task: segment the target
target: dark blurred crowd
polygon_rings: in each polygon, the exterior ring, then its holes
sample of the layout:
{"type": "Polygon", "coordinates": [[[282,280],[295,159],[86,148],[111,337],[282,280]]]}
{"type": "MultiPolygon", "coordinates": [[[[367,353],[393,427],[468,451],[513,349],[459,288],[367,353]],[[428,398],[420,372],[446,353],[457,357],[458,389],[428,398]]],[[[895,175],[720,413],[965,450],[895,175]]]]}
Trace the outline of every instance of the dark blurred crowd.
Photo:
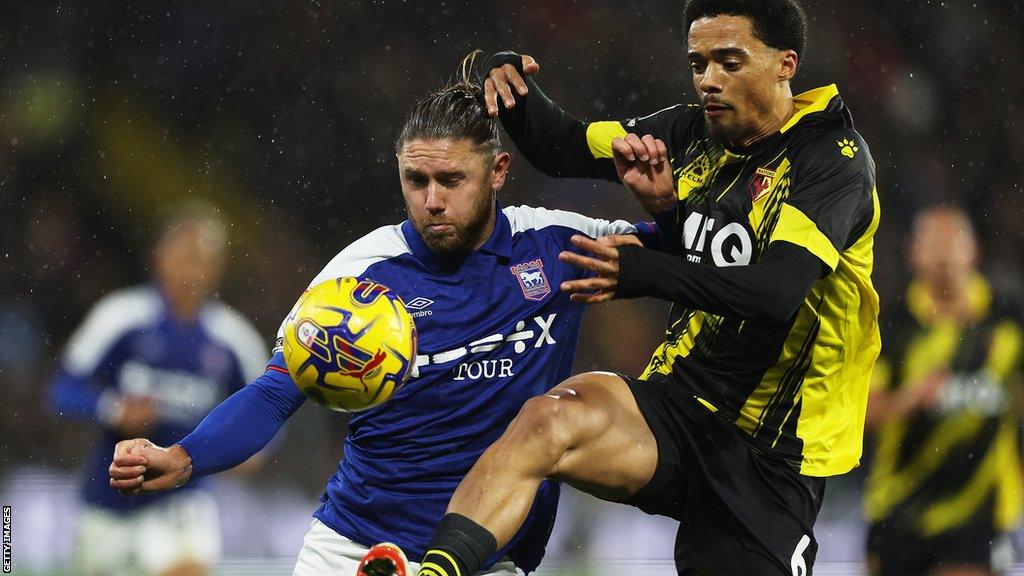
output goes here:
{"type": "MultiPolygon", "coordinates": [[[[88,431],[54,419],[44,407],[44,390],[64,342],[95,299],[114,288],[145,281],[158,220],[178,201],[201,196],[216,206],[230,226],[232,254],[222,298],[252,318],[270,343],[284,314],[313,275],[343,246],[372,229],[404,218],[391,141],[410,102],[453,76],[462,57],[473,49],[514,49],[533,54],[543,66],[538,80],[548,94],[570,112],[587,119],[630,117],[693,99],[680,20],[681,2],[568,1],[477,2],[305,1],[236,3],[5,3],[0,20],[0,200],[3,267],[0,271],[0,429],[3,433],[1,468],[30,464],[72,471],[88,431]]],[[[1024,77],[1020,72],[1024,10],[1017,2],[860,1],[805,1],[811,20],[811,43],[794,86],[796,92],[836,82],[875,158],[883,215],[876,250],[875,281],[885,309],[899,306],[905,276],[904,247],[911,216],[920,207],[941,201],[969,209],[982,239],[984,267],[1002,291],[1019,292],[1022,286],[1024,104],[1024,77]]],[[[661,337],[664,305],[628,302],[597,310],[587,322],[578,368],[598,366],[637,372],[661,337]]],[[[501,202],[539,204],[608,217],[640,218],[641,214],[624,192],[611,185],[545,179],[517,159],[501,202]]],[[[337,462],[344,420],[308,406],[291,427],[288,444],[303,448],[278,452],[284,464],[266,473],[315,492],[337,462]]]]}

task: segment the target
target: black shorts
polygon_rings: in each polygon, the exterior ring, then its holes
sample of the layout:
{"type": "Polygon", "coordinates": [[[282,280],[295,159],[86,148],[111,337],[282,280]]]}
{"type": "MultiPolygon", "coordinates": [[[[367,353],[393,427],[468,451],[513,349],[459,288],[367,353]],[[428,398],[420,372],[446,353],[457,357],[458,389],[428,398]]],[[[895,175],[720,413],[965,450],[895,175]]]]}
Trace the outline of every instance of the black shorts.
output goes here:
{"type": "Polygon", "coordinates": [[[802,476],[776,455],[757,448],[741,430],[717,416],[693,397],[682,385],[667,378],[643,381],[623,376],[630,387],[641,411],[657,441],[659,462],[649,483],[625,503],[635,506],[648,513],[669,516],[681,522],[676,541],[675,558],[678,574],[686,575],[698,570],[724,576],[811,576],[817,546],[812,529],[824,494],[825,479],[802,476]]]}
{"type": "Polygon", "coordinates": [[[868,552],[869,574],[873,576],[926,576],[941,567],[976,567],[991,571],[993,546],[1000,534],[989,523],[983,526],[970,525],[930,538],[921,538],[884,522],[871,525],[868,535],[868,552]]]}

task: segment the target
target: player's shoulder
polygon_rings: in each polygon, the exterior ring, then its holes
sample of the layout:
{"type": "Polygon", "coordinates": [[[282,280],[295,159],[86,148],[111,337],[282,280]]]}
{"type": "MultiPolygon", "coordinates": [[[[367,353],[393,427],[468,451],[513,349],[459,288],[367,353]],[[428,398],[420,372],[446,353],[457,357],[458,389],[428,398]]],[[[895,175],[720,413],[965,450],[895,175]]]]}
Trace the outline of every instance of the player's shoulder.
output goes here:
{"type": "Polygon", "coordinates": [[[794,160],[798,162],[842,166],[873,171],[873,162],[867,142],[855,128],[851,111],[845,104],[834,84],[807,92],[796,97],[797,100],[803,100],[804,107],[791,122],[796,123],[788,128],[791,132],[790,144],[794,160]]]}
{"type": "Polygon", "coordinates": [[[581,214],[569,211],[524,205],[504,207],[502,211],[509,221],[513,234],[531,230],[537,230],[552,226],[583,227],[590,218],[581,214]]]}
{"type": "Polygon", "coordinates": [[[830,181],[859,179],[863,181],[863,189],[866,199],[872,194],[875,182],[875,165],[866,141],[851,125],[834,122],[813,122],[802,128],[800,136],[791,143],[789,155],[798,180],[808,178],[812,181],[826,180],[830,181]]]}
{"type": "Polygon", "coordinates": [[[256,377],[263,366],[266,358],[267,344],[258,331],[244,314],[220,300],[211,300],[202,310],[200,320],[209,338],[230,351],[238,360],[245,380],[250,380],[256,377]]]}
{"type": "Polygon", "coordinates": [[[702,110],[700,104],[686,103],[672,105],[642,116],[638,116],[628,119],[623,122],[623,127],[628,131],[632,128],[645,123],[674,124],[682,122],[685,123],[691,122],[701,116],[702,110]]]}
{"type": "Polygon", "coordinates": [[[260,341],[259,333],[248,318],[241,312],[219,299],[210,301],[202,310],[200,320],[207,329],[218,337],[229,339],[241,338],[260,341]]]}
{"type": "Polygon", "coordinates": [[[837,122],[815,122],[803,128],[799,144],[812,151],[817,151],[827,155],[834,154],[850,159],[871,157],[867,143],[863,137],[853,126],[837,122]]]}
{"type": "Polygon", "coordinates": [[[156,289],[152,286],[144,284],[112,291],[102,297],[94,304],[89,316],[89,321],[98,323],[121,331],[129,329],[134,326],[155,322],[164,309],[163,301],[156,289]]]}
{"type": "Polygon", "coordinates": [[[403,233],[401,224],[393,224],[380,227],[368,233],[346,246],[340,253],[353,257],[391,257],[410,252],[410,248],[403,233]]]}
{"type": "Polygon", "coordinates": [[[592,237],[604,236],[610,233],[619,234],[630,234],[636,231],[635,227],[627,222],[620,220],[613,221],[591,217],[570,211],[521,205],[502,208],[503,213],[508,218],[513,235],[535,230],[541,230],[553,227],[567,229],[586,234],[592,237]]]}
{"type": "Polygon", "coordinates": [[[360,276],[372,265],[411,253],[411,249],[403,233],[401,224],[383,226],[374,230],[351,243],[340,251],[324,268],[314,279],[311,286],[326,279],[347,276],[360,276]]]}
{"type": "Polygon", "coordinates": [[[705,137],[706,131],[703,120],[703,114],[701,106],[693,104],[676,104],[647,115],[630,118],[621,122],[622,129],[630,133],[635,133],[641,136],[651,134],[663,139],[671,146],[675,147],[686,146],[688,142],[705,137]]]}
{"type": "Polygon", "coordinates": [[[143,329],[156,324],[165,310],[162,299],[153,286],[142,285],[118,290],[109,293],[97,301],[81,324],[69,338],[65,351],[65,362],[68,369],[84,373],[91,372],[102,358],[120,342],[143,329]]]}

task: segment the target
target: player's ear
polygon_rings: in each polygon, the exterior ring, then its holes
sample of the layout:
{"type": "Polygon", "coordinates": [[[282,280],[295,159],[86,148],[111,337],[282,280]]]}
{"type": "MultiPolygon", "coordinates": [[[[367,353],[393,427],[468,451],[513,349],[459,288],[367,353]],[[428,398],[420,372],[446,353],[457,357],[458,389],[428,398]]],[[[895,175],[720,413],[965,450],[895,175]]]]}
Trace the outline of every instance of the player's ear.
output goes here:
{"type": "Polygon", "coordinates": [[[799,60],[799,55],[792,49],[786,50],[780,52],[779,81],[789,81],[795,76],[799,60]]]}
{"type": "Polygon", "coordinates": [[[499,151],[494,157],[491,174],[491,190],[498,190],[502,188],[507,176],[511,158],[509,153],[505,151],[499,151]]]}

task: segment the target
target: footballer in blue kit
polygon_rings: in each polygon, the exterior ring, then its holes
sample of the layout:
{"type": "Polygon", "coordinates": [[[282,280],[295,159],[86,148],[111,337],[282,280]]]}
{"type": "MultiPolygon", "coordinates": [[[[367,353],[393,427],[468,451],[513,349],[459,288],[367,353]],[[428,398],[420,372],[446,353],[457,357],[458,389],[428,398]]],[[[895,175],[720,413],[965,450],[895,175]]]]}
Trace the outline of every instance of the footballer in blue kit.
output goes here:
{"type": "MultiPolygon", "coordinates": [[[[655,225],[593,219],[575,213],[522,206],[502,208],[495,197],[504,184],[511,157],[501,149],[497,125],[485,112],[481,88],[464,80],[432,94],[412,107],[396,143],[400,179],[409,219],[401,224],[379,228],[344,248],[309,284],[347,276],[377,281],[402,297],[415,321],[419,337],[415,371],[405,386],[386,403],[352,416],[339,469],[329,480],[295,565],[294,575],[355,574],[370,545],[383,541],[394,542],[409,554],[421,556],[457,485],[482,452],[503,433],[524,402],[570,375],[584,308],[559,290],[560,283],[587,275],[558,259],[559,252],[574,249],[570,240],[575,234],[597,238],[614,234],[635,234],[652,244],[661,238],[655,225]]],[[[170,489],[236,465],[261,448],[306,399],[288,374],[279,342],[265,373],[216,408],[194,432],[167,449],[141,438],[119,443],[110,468],[111,486],[127,494],[170,489]]],[[[481,574],[511,575],[538,567],[555,516],[558,484],[543,483],[521,531],[483,563],[481,574]]]]}
{"type": "Polygon", "coordinates": [[[145,434],[158,443],[171,443],[195,427],[213,407],[263,371],[266,344],[245,317],[213,297],[227,253],[224,226],[203,211],[185,210],[171,218],[154,250],[154,278],[152,283],[116,291],[99,300],[69,340],[50,390],[52,408],[59,416],[100,423],[103,433],[87,458],[82,491],[83,503],[76,526],[76,572],[89,575],[148,574],[173,575],[187,569],[209,566],[219,555],[220,533],[216,505],[198,481],[177,494],[157,493],[127,500],[109,488],[108,470],[110,450],[119,440],[145,434]]]}

